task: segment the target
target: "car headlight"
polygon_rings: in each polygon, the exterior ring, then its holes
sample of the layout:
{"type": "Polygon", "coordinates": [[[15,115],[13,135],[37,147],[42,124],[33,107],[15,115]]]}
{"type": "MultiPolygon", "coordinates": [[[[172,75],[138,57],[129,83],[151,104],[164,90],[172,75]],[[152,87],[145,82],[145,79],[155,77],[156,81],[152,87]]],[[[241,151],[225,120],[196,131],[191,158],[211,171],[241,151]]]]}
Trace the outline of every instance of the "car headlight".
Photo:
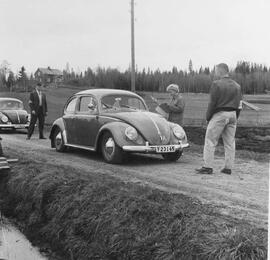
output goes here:
{"type": "Polygon", "coordinates": [[[181,126],[177,125],[173,126],[173,132],[176,138],[180,139],[184,139],[186,135],[184,130],[181,126]]]}
{"type": "Polygon", "coordinates": [[[130,126],[125,129],[125,134],[128,139],[132,141],[134,141],[138,138],[138,134],[136,129],[133,127],[130,126]]]}
{"type": "Polygon", "coordinates": [[[1,116],[1,120],[3,123],[7,123],[8,121],[8,117],[7,116],[2,114],[1,116]]]}

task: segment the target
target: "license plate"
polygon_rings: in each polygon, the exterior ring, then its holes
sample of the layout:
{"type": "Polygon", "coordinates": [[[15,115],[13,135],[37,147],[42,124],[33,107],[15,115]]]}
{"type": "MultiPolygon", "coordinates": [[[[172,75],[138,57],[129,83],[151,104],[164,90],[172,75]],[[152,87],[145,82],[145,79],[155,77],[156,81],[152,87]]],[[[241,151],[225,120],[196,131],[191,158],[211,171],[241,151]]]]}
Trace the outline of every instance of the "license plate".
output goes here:
{"type": "Polygon", "coordinates": [[[14,125],[15,128],[25,128],[25,125],[21,124],[23,125],[14,125]]]}
{"type": "Polygon", "coordinates": [[[168,146],[157,146],[156,148],[156,152],[159,153],[170,153],[175,152],[175,146],[171,145],[166,145],[168,146]]]}

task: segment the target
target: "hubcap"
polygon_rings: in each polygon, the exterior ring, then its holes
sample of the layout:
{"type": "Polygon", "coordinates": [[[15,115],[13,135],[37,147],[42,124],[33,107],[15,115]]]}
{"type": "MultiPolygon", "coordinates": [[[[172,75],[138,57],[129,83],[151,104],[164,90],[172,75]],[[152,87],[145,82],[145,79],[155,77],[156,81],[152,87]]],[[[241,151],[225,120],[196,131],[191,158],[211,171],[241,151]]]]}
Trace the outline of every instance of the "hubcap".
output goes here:
{"type": "Polygon", "coordinates": [[[111,157],[113,155],[115,148],[115,143],[113,139],[113,138],[110,137],[110,139],[109,137],[105,144],[105,151],[107,155],[111,157]]]}
{"type": "Polygon", "coordinates": [[[55,144],[58,149],[62,144],[62,137],[60,132],[56,135],[55,140],[55,144]]]}

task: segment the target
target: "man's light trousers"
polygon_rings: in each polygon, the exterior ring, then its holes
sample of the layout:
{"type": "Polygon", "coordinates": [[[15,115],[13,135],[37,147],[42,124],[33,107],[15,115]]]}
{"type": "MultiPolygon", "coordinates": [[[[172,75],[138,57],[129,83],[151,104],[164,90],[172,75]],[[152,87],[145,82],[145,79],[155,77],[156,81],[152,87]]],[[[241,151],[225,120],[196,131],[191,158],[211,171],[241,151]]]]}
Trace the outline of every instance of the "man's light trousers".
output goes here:
{"type": "Polygon", "coordinates": [[[215,113],[212,118],[209,122],[206,133],[205,140],[203,156],[204,160],[204,167],[208,167],[213,168],[214,164],[214,157],[215,149],[218,143],[220,136],[222,136],[225,152],[225,168],[232,169],[234,163],[235,155],[235,135],[237,122],[236,113],[235,111],[220,111],[222,112],[215,113]]]}

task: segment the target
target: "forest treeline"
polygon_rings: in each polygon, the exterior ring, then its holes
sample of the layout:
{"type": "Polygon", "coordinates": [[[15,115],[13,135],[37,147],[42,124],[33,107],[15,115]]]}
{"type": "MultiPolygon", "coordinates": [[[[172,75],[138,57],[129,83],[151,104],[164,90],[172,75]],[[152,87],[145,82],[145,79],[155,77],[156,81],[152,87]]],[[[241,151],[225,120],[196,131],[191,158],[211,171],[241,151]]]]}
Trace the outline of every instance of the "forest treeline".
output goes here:
{"type": "MultiPolygon", "coordinates": [[[[171,71],[165,71],[161,72],[160,70],[143,69],[142,71],[136,71],[136,90],[141,91],[153,91],[164,92],[169,84],[174,83],[178,84],[182,89],[183,92],[203,93],[208,93],[213,79],[213,69],[205,68],[201,67],[198,71],[193,70],[192,62],[190,60],[188,71],[179,70],[177,67],[173,67],[171,71]]],[[[85,86],[85,85],[98,87],[99,88],[116,88],[130,90],[131,88],[131,74],[129,69],[121,73],[118,69],[106,68],[99,68],[94,71],[89,67],[84,73],[77,74],[64,70],[64,83],[70,85],[85,86]]],[[[254,94],[265,93],[266,90],[270,90],[270,69],[263,65],[242,61],[237,63],[235,69],[231,70],[230,74],[241,86],[244,94],[254,94]]]]}
{"type": "MultiPolygon", "coordinates": [[[[198,70],[194,70],[192,64],[191,60],[187,71],[182,70],[174,67],[169,71],[165,71],[146,69],[140,71],[136,70],[136,91],[151,91],[164,92],[169,84],[174,83],[178,84],[182,89],[183,92],[203,93],[208,93],[213,79],[213,70],[208,67],[202,67],[198,70]]],[[[63,70],[63,80],[62,84],[83,87],[114,88],[130,90],[131,88],[131,73],[129,69],[123,72],[114,68],[105,68],[99,67],[94,70],[89,67],[83,72],[75,73],[74,70],[68,67],[63,70]]],[[[244,61],[240,61],[230,72],[231,77],[238,82],[241,86],[243,94],[260,94],[270,90],[270,69],[263,65],[244,61]]],[[[0,87],[5,86],[10,89],[15,85],[16,89],[20,88],[25,90],[29,89],[29,85],[35,84],[35,80],[33,74],[29,77],[26,72],[24,67],[22,67],[17,78],[11,70],[8,76],[3,73],[0,68],[0,87]]]]}

